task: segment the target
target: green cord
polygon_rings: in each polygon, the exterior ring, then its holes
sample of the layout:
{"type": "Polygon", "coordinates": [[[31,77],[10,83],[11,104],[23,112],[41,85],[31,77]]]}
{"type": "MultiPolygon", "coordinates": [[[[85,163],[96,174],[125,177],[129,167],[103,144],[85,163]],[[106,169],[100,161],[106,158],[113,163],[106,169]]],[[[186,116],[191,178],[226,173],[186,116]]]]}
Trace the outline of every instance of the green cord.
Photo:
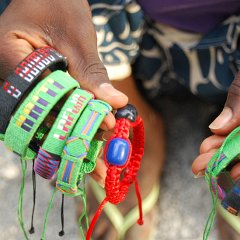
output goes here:
{"type": "Polygon", "coordinates": [[[44,240],[45,238],[47,223],[50,211],[52,207],[53,201],[57,190],[58,189],[54,188],[50,202],[49,202],[47,210],[45,216],[43,229],[41,237],[41,240],[44,240]]]}
{"type": "Polygon", "coordinates": [[[90,228],[89,227],[89,223],[87,210],[86,197],[86,177],[84,176],[82,180],[83,180],[83,196],[82,194],[81,198],[83,205],[83,210],[78,220],[78,222],[80,233],[83,239],[85,239],[85,235],[83,230],[82,223],[83,218],[85,218],[86,229],[90,228]]]}
{"type": "Polygon", "coordinates": [[[205,179],[208,183],[209,189],[211,195],[212,203],[212,208],[208,217],[205,227],[203,236],[203,240],[207,240],[210,234],[214,221],[216,215],[216,211],[217,205],[219,201],[218,199],[219,193],[218,188],[218,184],[217,180],[218,176],[227,166],[237,155],[236,149],[234,149],[230,142],[235,142],[240,140],[237,137],[240,137],[235,134],[240,131],[240,127],[237,127],[228,135],[223,143],[219,149],[213,156],[208,165],[205,175],[205,179]],[[226,159],[223,159],[226,161],[219,161],[221,160],[221,156],[223,152],[226,154],[226,159]],[[235,136],[236,138],[234,139],[235,136]]]}
{"type": "Polygon", "coordinates": [[[25,239],[28,239],[28,236],[24,225],[23,216],[23,197],[25,185],[25,179],[27,166],[27,162],[21,158],[20,160],[21,162],[22,177],[21,182],[21,186],[19,195],[18,204],[18,220],[24,235],[25,239]]]}

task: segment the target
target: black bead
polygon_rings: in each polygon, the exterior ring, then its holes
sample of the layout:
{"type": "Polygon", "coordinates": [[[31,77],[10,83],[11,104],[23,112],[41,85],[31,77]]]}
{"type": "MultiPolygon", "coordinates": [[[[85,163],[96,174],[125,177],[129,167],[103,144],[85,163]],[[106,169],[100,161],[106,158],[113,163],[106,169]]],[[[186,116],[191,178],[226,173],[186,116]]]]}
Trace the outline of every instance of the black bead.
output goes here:
{"type": "Polygon", "coordinates": [[[124,118],[130,120],[131,122],[135,122],[138,115],[136,108],[131,104],[127,104],[125,107],[118,109],[115,115],[115,116],[117,119],[124,118]]]}

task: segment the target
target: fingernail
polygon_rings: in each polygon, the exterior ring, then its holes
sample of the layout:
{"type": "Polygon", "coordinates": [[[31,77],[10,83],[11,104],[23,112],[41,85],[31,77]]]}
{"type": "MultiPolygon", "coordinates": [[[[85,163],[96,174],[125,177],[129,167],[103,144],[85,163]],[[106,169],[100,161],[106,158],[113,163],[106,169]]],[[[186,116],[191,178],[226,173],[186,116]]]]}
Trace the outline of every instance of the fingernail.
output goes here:
{"type": "Polygon", "coordinates": [[[104,83],[100,85],[100,88],[105,91],[108,96],[117,96],[124,95],[123,93],[114,88],[111,84],[107,83],[104,83]]]}
{"type": "Polygon", "coordinates": [[[101,126],[102,130],[107,131],[109,130],[106,124],[104,123],[102,123],[101,126]]]}
{"type": "Polygon", "coordinates": [[[219,129],[223,127],[231,120],[232,116],[232,110],[228,107],[224,107],[223,111],[220,114],[209,126],[210,129],[219,129]]]}
{"type": "Polygon", "coordinates": [[[205,176],[205,170],[203,170],[199,172],[195,175],[194,174],[194,178],[200,178],[205,176]]]}
{"type": "Polygon", "coordinates": [[[99,186],[103,188],[105,188],[105,182],[104,181],[100,181],[99,183],[98,181],[99,186]]]}

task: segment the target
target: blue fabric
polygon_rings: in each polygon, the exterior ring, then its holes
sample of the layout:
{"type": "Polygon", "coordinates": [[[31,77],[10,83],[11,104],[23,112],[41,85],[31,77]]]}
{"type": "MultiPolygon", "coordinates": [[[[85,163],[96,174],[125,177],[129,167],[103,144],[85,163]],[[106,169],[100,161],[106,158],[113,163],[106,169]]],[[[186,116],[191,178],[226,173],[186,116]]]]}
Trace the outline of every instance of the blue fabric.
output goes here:
{"type": "Polygon", "coordinates": [[[102,60],[105,64],[114,65],[118,65],[124,61],[128,63],[133,61],[137,54],[139,49],[138,46],[140,34],[138,32],[141,28],[143,21],[143,15],[140,6],[134,2],[129,0],[88,0],[92,11],[93,19],[97,33],[98,39],[98,48],[102,60]],[[127,34],[123,33],[127,32],[127,34]]]}
{"type": "Polygon", "coordinates": [[[1,15],[10,2],[10,0],[1,0],[0,3],[0,15],[1,15]]]}
{"type": "Polygon", "coordinates": [[[89,2],[91,6],[94,18],[104,16],[105,20],[100,25],[96,20],[95,25],[100,37],[98,49],[102,60],[105,65],[115,65],[123,61],[133,63],[133,74],[136,80],[137,84],[143,92],[145,97],[154,104],[159,101],[163,95],[178,95],[193,94],[214,102],[223,101],[225,98],[229,87],[240,67],[240,60],[239,31],[236,29],[240,27],[240,16],[231,16],[225,21],[217,26],[214,31],[200,37],[198,41],[193,44],[189,47],[183,49],[182,45],[175,41],[168,43],[168,38],[161,29],[163,26],[143,16],[142,11],[135,12],[136,6],[129,11],[129,6],[133,5],[138,3],[130,1],[91,0],[89,2]],[[125,38],[120,37],[130,26],[134,26],[134,31],[130,31],[129,34],[124,34],[125,38]],[[134,32],[144,31],[142,38],[135,38],[134,32]],[[144,21],[144,29],[140,22],[144,21]],[[168,44],[162,45],[162,40],[168,44]],[[133,48],[130,43],[135,43],[133,48]]]}
{"type": "Polygon", "coordinates": [[[196,95],[213,102],[221,101],[226,96],[228,89],[236,74],[240,69],[240,58],[239,33],[238,29],[240,25],[240,16],[232,16],[212,32],[200,38],[200,40],[191,47],[182,48],[177,42],[169,43],[168,47],[161,45],[160,39],[169,38],[161,31],[161,27],[153,22],[149,22],[140,47],[140,53],[134,65],[134,75],[145,94],[147,98],[154,102],[158,101],[163,94],[180,94],[185,89],[196,95]],[[155,55],[151,57],[150,52],[154,52],[155,55]]]}
{"type": "Polygon", "coordinates": [[[163,24],[163,23],[185,31],[198,32],[202,33],[206,33],[214,29],[218,24],[222,22],[231,15],[240,13],[240,0],[181,0],[182,1],[176,0],[138,0],[144,11],[150,18],[163,24]]]}

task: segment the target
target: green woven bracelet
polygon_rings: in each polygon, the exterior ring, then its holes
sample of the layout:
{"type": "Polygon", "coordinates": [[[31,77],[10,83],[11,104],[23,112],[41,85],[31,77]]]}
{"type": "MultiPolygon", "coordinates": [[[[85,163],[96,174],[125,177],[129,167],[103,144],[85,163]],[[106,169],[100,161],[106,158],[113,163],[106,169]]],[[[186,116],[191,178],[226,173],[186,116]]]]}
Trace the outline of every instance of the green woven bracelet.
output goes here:
{"type": "Polygon", "coordinates": [[[41,148],[39,149],[37,157],[34,164],[34,169],[37,174],[47,179],[51,179],[54,175],[57,170],[59,163],[61,159],[61,155],[67,139],[69,135],[72,131],[79,117],[89,101],[93,98],[93,94],[90,93],[79,88],[77,88],[69,97],[62,108],[55,121],[48,135],[41,148]]]}
{"type": "Polygon", "coordinates": [[[78,82],[71,77],[67,74],[61,71],[55,71],[49,75],[40,82],[36,86],[28,96],[23,102],[18,109],[11,120],[5,134],[4,139],[5,145],[13,151],[20,155],[23,159],[27,160],[35,158],[35,153],[30,149],[28,147],[30,142],[40,125],[53,107],[65,94],[75,87],[79,86],[78,82]]]}
{"type": "MultiPolygon", "coordinates": [[[[211,228],[212,228],[216,213],[216,208],[219,201],[224,201],[226,194],[232,191],[230,190],[233,186],[233,181],[228,174],[227,167],[236,161],[239,162],[240,157],[240,127],[237,127],[227,136],[221,146],[218,150],[213,156],[209,162],[207,168],[205,172],[205,179],[208,185],[211,194],[212,202],[212,209],[209,215],[205,228],[203,238],[204,240],[208,239],[210,232],[211,228]],[[221,174],[227,177],[228,188],[223,188],[219,181],[218,183],[218,178],[221,174]]],[[[234,212],[234,208],[231,208],[230,211],[234,212]]],[[[227,209],[228,206],[223,206],[227,209]]],[[[238,191],[237,193],[238,197],[239,195],[238,191]]]]}
{"type": "Polygon", "coordinates": [[[80,170],[79,177],[79,181],[81,181],[84,174],[86,173],[90,173],[95,169],[96,165],[96,161],[103,146],[103,141],[97,140],[92,140],[90,144],[90,148],[85,159],[84,160],[82,167],[80,170]]]}
{"type": "Polygon", "coordinates": [[[78,185],[85,173],[85,170],[89,171],[92,168],[87,166],[95,166],[94,162],[96,158],[92,161],[84,161],[90,148],[90,144],[101,123],[106,115],[111,111],[111,107],[106,103],[102,101],[98,100],[91,100],[88,104],[78,121],[71,135],[68,139],[64,148],[61,161],[57,180],[56,187],[65,194],[72,196],[80,195],[82,192],[78,185]]]}

